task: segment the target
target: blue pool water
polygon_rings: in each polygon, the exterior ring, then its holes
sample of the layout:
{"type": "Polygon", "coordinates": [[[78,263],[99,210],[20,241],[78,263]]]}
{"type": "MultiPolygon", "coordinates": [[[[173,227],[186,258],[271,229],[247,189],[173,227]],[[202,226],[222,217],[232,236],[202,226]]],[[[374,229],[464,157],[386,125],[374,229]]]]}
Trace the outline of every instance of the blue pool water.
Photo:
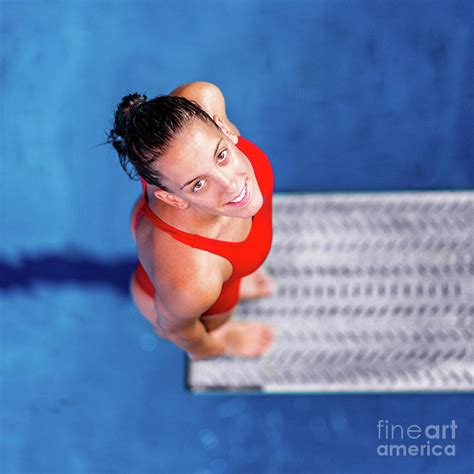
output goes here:
{"type": "Polygon", "coordinates": [[[229,115],[243,134],[266,151],[274,166],[276,191],[356,191],[454,189],[473,189],[473,8],[470,1],[375,1],[351,0],[287,1],[215,0],[191,1],[13,1],[0,1],[2,77],[0,304],[1,407],[0,414],[0,473],[157,473],[469,473],[474,468],[473,395],[362,395],[194,396],[184,390],[184,353],[166,341],[158,340],[134,308],[127,292],[127,279],[136,259],[128,228],[129,210],[139,191],[138,184],[126,179],[111,148],[102,145],[117,101],[128,92],[167,93],[181,83],[204,79],[218,84],[225,93],[229,115]],[[377,456],[377,422],[381,419],[407,426],[456,423],[455,456],[377,456]]]}

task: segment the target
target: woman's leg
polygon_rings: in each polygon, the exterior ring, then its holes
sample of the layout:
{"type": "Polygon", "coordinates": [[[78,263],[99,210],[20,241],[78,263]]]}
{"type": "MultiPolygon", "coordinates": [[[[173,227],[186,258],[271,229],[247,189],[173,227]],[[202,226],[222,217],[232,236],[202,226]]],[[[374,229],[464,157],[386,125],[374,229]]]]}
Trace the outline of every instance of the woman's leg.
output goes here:
{"type": "Polygon", "coordinates": [[[217,314],[200,316],[202,317],[200,319],[203,324],[208,332],[214,331],[226,323],[231,319],[235,309],[234,307],[233,309],[225,313],[221,313],[217,314]]]}
{"type": "Polygon", "coordinates": [[[239,298],[241,301],[265,297],[272,295],[276,289],[275,281],[271,278],[262,266],[251,274],[242,278],[240,287],[239,298]]]}

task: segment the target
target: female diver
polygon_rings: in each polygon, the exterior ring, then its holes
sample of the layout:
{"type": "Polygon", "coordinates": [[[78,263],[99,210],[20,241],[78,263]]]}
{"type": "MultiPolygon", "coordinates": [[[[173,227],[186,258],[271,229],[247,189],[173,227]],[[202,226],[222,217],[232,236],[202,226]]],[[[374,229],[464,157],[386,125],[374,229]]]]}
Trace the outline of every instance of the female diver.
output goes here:
{"type": "Polygon", "coordinates": [[[137,202],[132,213],[132,231],[137,245],[139,264],[131,280],[131,290],[134,301],[141,314],[151,323],[159,336],[171,341],[187,352],[191,359],[196,360],[223,355],[250,357],[262,356],[269,348],[274,338],[270,325],[248,321],[230,321],[239,299],[257,298],[269,295],[274,291],[274,283],[261,267],[269,252],[272,238],[272,210],[273,174],[269,160],[263,152],[243,137],[226,116],[224,97],[218,87],[206,82],[193,82],[179,87],[170,94],[147,100],[146,96],[135,94],[124,96],[115,113],[114,125],[107,138],[118,152],[121,164],[127,172],[129,162],[140,177],[143,185],[143,194],[137,202]]]}

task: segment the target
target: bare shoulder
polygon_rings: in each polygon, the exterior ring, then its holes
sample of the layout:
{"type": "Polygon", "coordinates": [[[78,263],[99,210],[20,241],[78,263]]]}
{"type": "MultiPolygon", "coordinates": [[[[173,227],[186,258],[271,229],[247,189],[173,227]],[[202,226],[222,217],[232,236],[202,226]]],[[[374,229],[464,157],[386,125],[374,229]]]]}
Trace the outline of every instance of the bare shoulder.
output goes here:
{"type": "Polygon", "coordinates": [[[174,239],[165,232],[155,231],[147,238],[147,242],[142,241],[143,235],[140,235],[137,242],[140,258],[156,289],[155,303],[162,307],[161,316],[176,319],[197,319],[218,299],[223,284],[229,277],[232,271],[231,264],[224,258],[202,250],[193,248],[174,239]]]}
{"type": "Polygon", "coordinates": [[[157,291],[156,296],[161,304],[169,311],[171,316],[176,320],[196,320],[217,301],[221,292],[224,280],[218,269],[207,262],[207,266],[197,265],[195,261],[191,261],[190,264],[186,270],[186,274],[175,273],[166,279],[166,283],[161,283],[161,289],[157,291]]]}
{"type": "Polygon", "coordinates": [[[240,135],[240,134],[237,128],[227,117],[224,94],[218,86],[212,83],[203,81],[196,81],[181,85],[172,91],[170,95],[180,96],[196,102],[213,118],[217,116],[223,120],[226,124],[235,134],[240,135]]]}

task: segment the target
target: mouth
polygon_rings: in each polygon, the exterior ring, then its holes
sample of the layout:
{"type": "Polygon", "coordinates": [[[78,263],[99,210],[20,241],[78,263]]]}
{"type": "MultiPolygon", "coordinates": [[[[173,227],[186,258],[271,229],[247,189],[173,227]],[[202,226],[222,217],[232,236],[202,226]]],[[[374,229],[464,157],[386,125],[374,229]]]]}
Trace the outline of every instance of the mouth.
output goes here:
{"type": "Polygon", "coordinates": [[[231,201],[226,204],[233,207],[242,207],[248,204],[250,196],[248,189],[248,187],[247,182],[246,182],[244,187],[238,196],[231,201]]]}

